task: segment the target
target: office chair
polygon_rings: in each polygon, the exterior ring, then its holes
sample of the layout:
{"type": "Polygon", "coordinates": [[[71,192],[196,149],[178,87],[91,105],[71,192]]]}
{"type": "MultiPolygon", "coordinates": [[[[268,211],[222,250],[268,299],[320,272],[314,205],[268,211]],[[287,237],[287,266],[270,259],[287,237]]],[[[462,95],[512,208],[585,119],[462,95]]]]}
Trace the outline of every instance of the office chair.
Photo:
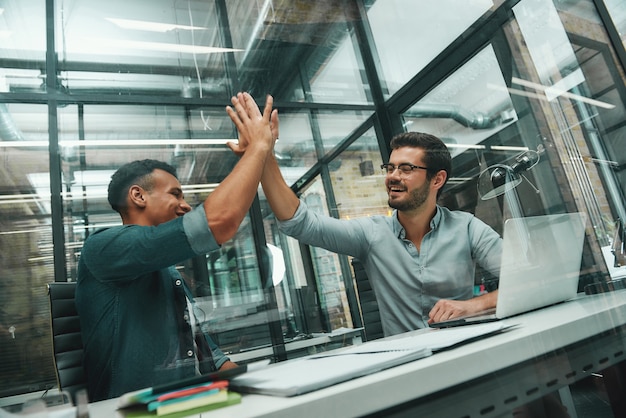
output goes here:
{"type": "Polygon", "coordinates": [[[73,402],[77,404],[76,393],[82,389],[86,389],[86,379],[83,367],[83,348],[79,318],[75,305],[75,282],[54,282],[48,284],[48,290],[50,305],[54,357],[55,367],[59,389],[69,393],[73,402]]]}
{"type": "Polygon", "coordinates": [[[371,287],[368,276],[359,260],[353,258],[351,263],[353,268],[361,311],[362,322],[364,327],[365,341],[381,338],[383,337],[382,325],[377,300],[374,291],[371,287]]]}

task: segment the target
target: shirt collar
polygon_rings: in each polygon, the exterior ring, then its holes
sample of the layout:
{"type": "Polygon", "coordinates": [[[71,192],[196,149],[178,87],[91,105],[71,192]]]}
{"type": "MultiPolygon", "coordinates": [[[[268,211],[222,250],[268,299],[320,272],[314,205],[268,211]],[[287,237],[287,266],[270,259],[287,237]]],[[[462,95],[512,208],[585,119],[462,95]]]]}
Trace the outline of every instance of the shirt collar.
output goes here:
{"type": "MultiPolygon", "coordinates": [[[[394,209],[392,216],[392,225],[394,234],[400,239],[405,239],[406,235],[406,232],[404,228],[400,223],[398,219],[397,209],[394,209]]],[[[439,205],[437,205],[435,214],[433,218],[430,222],[430,226],[432,230],[437,229],[441,221],[442,217],[442,212],[439,205]]]]}

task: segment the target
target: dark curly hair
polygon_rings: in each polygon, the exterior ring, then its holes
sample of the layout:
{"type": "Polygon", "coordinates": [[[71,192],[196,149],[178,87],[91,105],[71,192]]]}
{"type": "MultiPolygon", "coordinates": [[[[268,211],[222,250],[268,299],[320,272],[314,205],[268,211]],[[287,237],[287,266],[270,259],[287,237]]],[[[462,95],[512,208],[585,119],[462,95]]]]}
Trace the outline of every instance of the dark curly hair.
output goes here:
{"type": "Polygon", "coordinates": [[[127,205],[126,198],[129,188],[135,183],[148,191],[152,189],[153,185],[151,173],[157,169],[165,171],[177,177],[176,169],[172,166],[164,162],[150,159],[138,160],[126,164],[120,167],[112,176],[108,188],[108,200],[112,208],[120,214],[126,209],[127,205]]]}

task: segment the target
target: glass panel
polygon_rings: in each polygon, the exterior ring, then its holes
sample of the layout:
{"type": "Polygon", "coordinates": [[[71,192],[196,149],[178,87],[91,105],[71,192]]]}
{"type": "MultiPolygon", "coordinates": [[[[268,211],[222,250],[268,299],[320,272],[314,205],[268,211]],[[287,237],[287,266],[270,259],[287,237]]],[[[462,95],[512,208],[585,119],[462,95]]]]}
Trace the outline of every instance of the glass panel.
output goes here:
{"type": "Polygon", "coordinates": [[[480,0],[460,3],[453,0],[430,2],[418,2],[410,0],[388,0],[375,2],[368,11],[368,16],[382,70],[380,75],[387,87],[386,96],[392,95],[420,71],[482,16],[494,6],[493,0],[480,0]],[[454,13],[448,12],[455,9],[454,13]]]}
{"type": "Polygon", "coordinates": [[[349,22],[356,18],[357,12],[353,3],[342,3],[330,0],[310,2],[290,2],[287,7],[279,7],[275,2],[247,0],[227,3],[230,26],[234,47],[238,52],[234,54],[240,73],[241,84],[257,95],[271,92],[274,96],[283,100],[347,104],[361,104],[370,102],[366,96],[367,84],[355,40],[350,34],[349,22]]]}
{"type": "Polygon", "coordinates": [[[493,48],[489,46],[481,51],[411,108],[403,115],[408,131],[427,132],[437,136],[449,145],[453,157],[472,147],[518,120],[517,115],[507,89],[507,82],[504,78],[493,48]]]}
{"type": "MultiPolygon", "coordinates": [[[[306,101],[328,103],[342,103],[363,104],[372,103],[371,98],[366,97],[366,93],[369,89],[362,64],[359,58],[356,54],[358,50],[355,38],[351,36],[343,35],[348,33],[348,26],[336,29],[339,35],[332,40],[333,44],[328,47],[327,51],[319,51],[306,62],[304,68],[310,87],[310,91],[306,101]],[[329,56],[320,67],[320,52],[329,56]]],[[[295,96],[292,100],[298,99],[295,96]]]]}
{"type": "MultiPolygon", "coordinates": [[[[320,305],[323,314],[322,325],[327,332],[343,327],[352,328],[353,326],[346,295],[346,290],[338,254],[316,247],[310,247],[311,255],[318,289],[317,289],[320,300],[320,305]]],[[[320,178],[316,178],[302,195],[302,199],[311,210],[328,215],[329,211],[326,194],[320,178]]]]}
{"type": "Polygon", "coordinates": [[[366,216],[379,215],[391,215],[391,210],[387,203],[387,195],[384,183],[384,175],[380,168],[382,161],[374,130],[370,129],[337,157],[338,164],[332,164],[335,169],[329,171],[337,205],[337,211],[341,219],[348,219],[366,216]]]}
{"type": "Polygon", "coordinates": [[[441,201],[445,206],[473,212],[501,233],[504,218],[579,211],[587,213],[590,227],[584,253],[580,288],[607,273],[600,246],[607,254],[616,218],[623,218],[623,182],[612,168],[622,163],[623,152],[617,151],[625,100],[615,86],[623,84],[610,53],[598,48],[598,42],[609,44],[604,31],[582,32],[581,28],[587,28],[599,22],[591,7],[563,5],[558,11],[549,0],[524,0],[514,7],[516,20],[505,27],[509,50],[487,46],[407,111],[404,116],[408,130],[434,133],[448,143],[453,156],[453,172],[441,201]],[[524,176],[517,186],[502,194],[489,182],[489,175],[496,166],[513,167],[524,176]]]}
{"type": "Polygon", "coordinates": [[[59,80],[65,89],[74,93],[109,94],[143,94],[185,97],[228,96],[224,58],[232,49],[223,47],[214,2],[195,1],[175,2],[168,0],[142,0],[130,2],[119,0],[104,2],[91,0],[76,2],[57,2],[56,14],[58,33],[56,40],[61,72],[59,80]],[[124,66],[124,70],[120,72],[120,65],[124,66]]]}
{"type": "Polygon", "coordinates": [[[0,6],[0,56],[5,60],[41,61],[45,60],[46,32],[45,1],[41,0],[35,0],[20,4],[13,2],[3,2],[0,6]],[[24,28],[29,28],[29,30],[24,30],[24,28]]]}
{"type": "Polygon", "coordinates": [[[282,113],[279,109],[280,127],[280,138],[275,147],[275,153],[284,176],[288,184],[292,184],[317,162],[319,153],[325,154],[333,149],[370,116],[370,112],[350,111],[334,111],[294,112],[286,111],[282,113]],[[319,133],[321,140],[315,139],[314,132],[319,133]],[[321,141],[323,150],[317,150],[321,141]]]}
{"type": "MultiPolygon", "coordinates": [[[[303,255],[298,241],[279,233],[275,218],[264,198],[261,202],[263,207],[264,221],[268,246],[271,250],[272,260],[272,278],[277,301],[278,310],[280,315],[282,331],[286,342],[312,337],[312,333],[318,333],[324,330],[321,319],[322,313],[317,295],[317,290],[314,282],[310,283],[304,268],[303,255]]],[[[295,353],[287,352],[288,357],[295,357],[295,353]]]]}
{"type": "Polygon", "coordinates": [[[316,147],[311,125],[311,118],[309,112],[284,113],[279,110],[280,126],[280,137],[275,146],[275,155],[285,179],[289,185],[293,184],[299,178],[318,161],[316,147]]]}
{"type": "MultiPolygon", "coordinates": [[[[297,312],[292,313],[295,320],[282,323],[288,333],[330,332],[340,327],[353,327],[344,277],[351,277],[350,271],[342,272],[342,267],[337,254],[315,247],[310,248],[316,283],[308,283],[304,274],[295,266],[302,266],[300,250],[292,240],[277,233],[272,215],[268,215],[266,227],[273,231],[271,243],[281,248],[285,253],[287,279],[279,292],[285,302],[290,294],[292,299],[304,303],[303,312],[304,317],[300,318],[297,312]],[[316,301],[319,297],[319,307],[316,301]]],[[[313,119],[306,113],[293,113],[281,114],[280,139],[276,146],[276,154],[284,176],[288,184],[292,184],[310,168],[317,160],[314,140],[301,137],[312,129],[303,129],[302,126],[310,127],[312,123],[318,123],[318,129],[324,140],[324,151],[332,149],[348,134],[367,118],[366,114],[347,112],[315,112],[313,119]]],[[[382,163],[374,133],[372,129],[367,134],[353,144],[329,165],[331,180],[343,202],[337,202],[342,216],[357,215],[351,212],[352,205],[356,204],[365,211],[373,213],[381,209],[370,207],[380,205],[380,195],[384,195],[384,187],[378,195],[371,191],[370,177],[375,177],[373,171],[374,161],[377,167],[382,163]],[[361,171],[363,186],[355,188],[352,182],[361,171]],[[375,201],[377,196],[379,202],[363,206],[364,200],[375,201]]],[[[327,214],[326,197],[321,181],[317,179],[310,184],[302,197],[309,205],[327,214]]]]}
{"type": "Polygon", "coordinates": [[[349,111],[321,111],[314,114],[322,140],[324,151],[326,153],[332,150],[367,119],[371,116],[371,112],[349,111]]]}
{"type": "MultiPolygon", "coordinates": [[[[208,264],[208,278],[194,270],[192,263],[185,263],[184,274],[193,280],[194,289],[197,295],[196,300],[205,317],[198,318],[205,332],[210,333],[216,343],[227,354],[239,353],[255,348],[271,346],[271,336],[268,324],[275,315],[271,313],[272,307],[268,305],[264,292],[257,258],[249,219],[246,219],[233,239],[223,245],[220,251],[199,258],[208,264]]],[[[233,361],[241,362],[242,359],[232,357],[233,361]]]]}
{"type": "MultiPolygon", "coordinates": [[[[328,332],[341,328],[350,328],[354,326],[348,302],[348,292],[345,280],[352,281],[350,269],[343,266],[337,254],[319,248],[311,247],[310,252],[315,281],[307,276],[303,269],[303,259],[298,242],[279,233],[275,224],[275,219],[265,200],[261,200],[264,204],[265,226],[269,237],[268,242],[282,249],[286,267],[285,279],[279,289],[279,300],[290,301],[294,304],[302,304],[301,314],[292,306],[284,318],[283,327],[286,336],[303,334],[307,335],[313,332],[328,332]]],[[[385,187],[380,183],[378,193],[372,183],[381,180],[382,176],[379,169],[373,169],[382,163],[374,130],[370,130],[329,163],[330,178],[337,197],[337,211],[342,218],[371,215],[387,211],[385,187]]],[[[326,193],[318,176],[306,189],[302,196],[309,206],[325,214],[329,213],[326,193]]],[[[289,133],[299,131],[288,123],[289,129],[284,129],[283,120],[292,121],[293,114],[288,114],[286,118],[282,114],[281,125],[281,138],[289,133]]],[[[295,169],[281,165],[281,170],[289,184],[295,169]]],[[[340,125],[345,125],[344,116],[351,113],[345,112],[340,114],[340,125]]],[[[329,132],[336,124],[327,124],[329,132]]],[[[319,119],[324,122],[324,113],[319,119]]]]}
{"type": "Polygon", "coordinates": [[[42,105],[7,104],[1,103],[0,108],[0,153],[2,160],[0,167],[0,288],[0,378],[0,396],[51,388],[57,383],[51,356],[52,352],[49,319],[49,309],[46,284],[54,280],[52,233],[50,205],[47,129],[47,107],[42,105]]]}
{"type": "Polygon", "coordinates": [[[615,26],[623,42],[625,49],[626,47],[626,9],[622,0],[603,0],[607,8],[615,26]]]}
{"type": "Polygon", "coordinates": [[[35,0],[26,2],[1,2],[0,7],[0,73],[0,92],[20,92],[41,93],[45,92],[45,80],[44,76],[45,60],[46,34],[45,2],[41,0],[35,0]]]}
{"type": "MultiPolygon", "coordinates": [[[[619,177],[610,166],[623,162],[623,151],[616,152],[617,143],[622,143],[619,132],[620,124],[615,120],[625,113],[624,104],[626,98],[615,88],[615,82],[623,86],[624,80],[619,78],[613,57],[605,48],[610,42],[605,31],[599,28],[600,21],[590,1],[575,5],[560,5],[555,9],[550,1],[526,0],[515,7],[514,11],[531,59],[523,63],[538,75],[529,74],[513,80],[515,89],[523,89],[537,94],[536,98],[549,103],[549,109],[542,103],[543,112],[547,121],[548,151],[555,150],[564,169],[562,182],[566,181],[571,187],[573,194],[570,205],[587,212],[593,230],[591,244],[595,256],[602,254],[596,246],[601,246],[606,254],[610,245],[611,230],[616,218],[625,219],[624,198],[624,186],[619,187],[619,177]],[[542,9],[541,20],[536,16],[537,8],[542,9]]],[[[601,255],[592,269],[596,261],[589,256],[585,261],[591,273],[605,269],[601,255]]]]}

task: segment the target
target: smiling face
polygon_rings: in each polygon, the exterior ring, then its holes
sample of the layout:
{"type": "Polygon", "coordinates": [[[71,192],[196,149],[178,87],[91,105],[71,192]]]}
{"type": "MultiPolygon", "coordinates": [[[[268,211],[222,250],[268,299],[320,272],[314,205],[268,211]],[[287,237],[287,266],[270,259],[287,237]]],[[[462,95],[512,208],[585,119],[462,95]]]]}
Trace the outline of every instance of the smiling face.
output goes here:
{"type": "Polygon", "coordinates": [[[142,209],[140,216],[140,223],[144,225],[155,226],[171,220],[183,215],[191,210],[190,206],[185,200],[180,183],[176,177],[169,173],[160,169],[156,169],[151,174],[150,185],[144,188],[137,186],[131,186],[131,198],[135,200],[142,209]]]}
{"type": "MultiPolygon", "coordinates": [[[[413,211],[422,208],[429,199],[435,202],[437,190],[431,188],[431,181],[427,179],[428,175],[427,170],[416,168],[407,174],[403,174],[397,169],[386,175],[385,182],[387,189],[389,206],[400,211],[413,211]]],[[[418,166],[425,166],[423,159],[424,149],[413,147],[402,147],[393,150],[390,157],[389,163],[395,166],[406,163],[418,166]]]]}

